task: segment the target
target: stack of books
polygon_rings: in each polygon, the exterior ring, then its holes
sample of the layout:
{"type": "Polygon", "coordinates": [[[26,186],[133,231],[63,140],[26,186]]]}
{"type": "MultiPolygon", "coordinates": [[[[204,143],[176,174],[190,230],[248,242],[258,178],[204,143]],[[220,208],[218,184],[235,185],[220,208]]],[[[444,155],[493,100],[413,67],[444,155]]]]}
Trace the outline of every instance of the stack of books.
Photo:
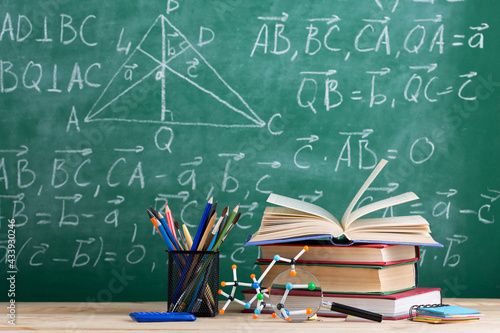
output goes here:
{"type": "MultiPolygon", "coordinates": [[[[441,303],[441,293],[439,288],[417,288],[417,265],[419,258],[419,246],[442,246],[431,237],[429,223],[422,217],[416,215],[365,219],[360,219],[369,213],[418,199],[414,193],[410,192],[372,203],[353,210],[361,197],[388,161],[382,160],[362,186],[346,210],[340,222],[326,210],[313,204],[275,194],[270,195],[268,202],[277,206],[266,208],[259,230],[250,238],[246,245],[261,245],[262,256],[256,261],[263,273],[276,255],[287,258],[294,258],[306,244],[309,249],[297,260],[296,267],[310,272],[318,279],[325,300],[360,308],[369,311],[383,314],[385,319],[400,319],[409,317],[409,310],[412,305],[441,303]]],[[[262,281],[262,286],[270,287],[275,277],[291,267],[286,263],[278,262],[268,272],[262,281]]],[[[300,302],[303,297],[313,296],[314,291],[292,291],[288,297],[287,302],[300,302]]],[[[321,309],[317,315],[336,316],[341,314],[321,309]]],[[[252,291],[247,290],[242,292],[250,299],[252,291]]]]}

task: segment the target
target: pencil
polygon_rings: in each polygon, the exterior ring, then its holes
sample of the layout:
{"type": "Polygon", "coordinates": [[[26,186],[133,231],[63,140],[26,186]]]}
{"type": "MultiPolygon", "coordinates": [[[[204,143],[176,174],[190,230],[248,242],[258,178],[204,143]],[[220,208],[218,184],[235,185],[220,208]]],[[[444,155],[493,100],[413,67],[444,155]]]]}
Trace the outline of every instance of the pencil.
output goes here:
{"type": "Polygon", "coordinates": [[[178,239],[175,231],[173,218],[171,210],[168,205],[169,204],[165,203],[165,213],[167,222],[170,229],[176,241],[177,242],[179,243],[178,239]]]}
{"type": "MultiPolygon", "coordinates": [[[[150,219],[157,228],[165,243],[169,251],[175,251],[174,245],[172,243],[163,226],[160,221],[159,221],[153,216],[154,217],[150,219]]],[[[182,268],[185,264],[185,262],[181,256],[177,256],[179,257],[174,257],[174,259],[177,258],[176,263],[179,269],[183,269],[182,268]]],[[[149,210],[148,213],[150,213],[149,210]]]]}
{"type": "Polygon", "coordinates": [[[148,215],[151,221],[156,228],[158,232],[161,236],[163,239],[163,237],[160,232],[158,226],[157,226],[155,221],[154,220],[155,218],[153,214],[148,210],[147,211],[148,215]]]}
{"type": "Polygon", "coordinates": [[[203,214],[202,218],[198,227],[197,232],[193,241],[193,244],[191,248],[191,251],[196,251],[197,248],[205,228],[209,213],[211,209],[213,201],[213,197],[211,197],[208,201],[203,214]]]}
{"type": "Polygon", "coordinates": [[[168,229],[168,228],[167,224],[165,220],[163,222],[161,219],[159,215],[158,216],[158,211],[156,211],[150,204],[150,211],[154,216],[164,227],[168,229]]]}
{"type": "Polygon", "coordinates": [[[159,224],[164,228],[168,237],[173,244],[175,248],[173,251],[177,250],[177,252],[181,250],[178,244],[172,234],[169,227],[168,226],[167,222],[160,212],[155,210],[150,206],[151,210],[151,211],[156,218],[158,220],[162,223],[159,224]]]}
{"type": "Polygon", "coordinates": [[[205,247],[205,243],[209,234],[211,234],[211,230],[213,226],[216,219],[216,212],[215,212],[210,219],[210,220],[205,229],[205,231],[199,243],[197,250],[200,251],[205,247]]]}
{"type": "Polygon", "coordinates": [[[185,224],[184,225],[183,223],[182,228],[187,244],[189,248],[191,248],[193,244],[193,241],[188,229],[187,228],[185,224]]]}

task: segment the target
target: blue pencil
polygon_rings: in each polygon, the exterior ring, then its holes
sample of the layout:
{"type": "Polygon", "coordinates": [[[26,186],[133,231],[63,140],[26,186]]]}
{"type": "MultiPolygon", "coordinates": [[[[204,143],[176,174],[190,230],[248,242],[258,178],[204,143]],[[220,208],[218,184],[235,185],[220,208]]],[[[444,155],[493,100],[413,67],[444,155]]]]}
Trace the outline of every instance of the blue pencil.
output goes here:
{"type": "Polygon", "coordinates": [[[210,198],[207,203],[206,207],[198,228],[194,239],[193,240],[193,244],[191,248],[191,251],[196,251],[206,225],[207,219],[208,221],[208,216],[212,206],[213,200],[213,198],[210,198]]]}
{"type": "Polygon", "coordinates": [[[178,250],[176,251],[181,251],[180,247],[177,243],[168,226],[168,224],[164,217],[161,214],[161,213],[155,210],[154,210],[150,205],[151,211],[156,218],[161,222],[161,225],[168,236],[168,237],[175,248],[171,250],[173,251],[178,250]]]}
{"type": "MultiPolygon", "coordinates": [[[[147,211],[151,221],[156,226],[166,245],[168,250],[171,251],[175,251],[175,249],[162,224],[158,222],[155,218],[154,214],[150,213],[152,212],[147,211]]],[[[177,258],[177,256],[174,256],[174,259],[179,270],[182,270],[183,266],[182,265],[185,261],[180,258],[177,258]],[[181,263],[182,260],[182,264],[181,263]]]]}

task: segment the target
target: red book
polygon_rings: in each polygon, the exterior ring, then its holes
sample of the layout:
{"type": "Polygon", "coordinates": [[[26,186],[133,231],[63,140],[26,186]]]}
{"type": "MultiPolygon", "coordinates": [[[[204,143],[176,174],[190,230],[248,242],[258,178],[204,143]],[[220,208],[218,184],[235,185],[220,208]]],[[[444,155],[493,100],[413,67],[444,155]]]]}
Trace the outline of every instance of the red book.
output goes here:
{"type": "MultiPolygon", "coordinates": [[[[397,262],[418,260],[420,253],[418,246],[404,245],[373,244],[345,246],[323,245],[317,245],[308,243],[308,250],[301,255],[299,261],[306,262],[310,262],[336,264],[357,264],[383,266],[393,264],[397,262]]],[[[264,245],[260,247],[261,251],[260,259],[264,259],[272,260],[277,253],[282,257],[292,259],[303,249],[304,244],[275,244],[273,245],[264,245]]]]}

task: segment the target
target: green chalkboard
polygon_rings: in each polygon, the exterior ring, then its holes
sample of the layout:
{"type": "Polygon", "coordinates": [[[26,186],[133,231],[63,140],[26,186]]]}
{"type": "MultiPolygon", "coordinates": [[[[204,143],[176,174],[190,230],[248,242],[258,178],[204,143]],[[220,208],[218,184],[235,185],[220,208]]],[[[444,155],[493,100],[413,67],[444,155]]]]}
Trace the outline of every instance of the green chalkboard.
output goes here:
{"type": "Polygon", "coordinates": [[[45,0],[32,2],[4,0],[0,6],[0,258],[4,272],[15,271],[15,297],[8,294],[10,283],[2,278],[1,300],[32,301],[127,301],[166,300],[167,258],[163,243],[145,214],[149,204],[160,209],[167,200],[175,218],[194,234],[207,199],[213,195],[219,207],[240,205],[241,219],[223,246],[220,263],[221,279],[231,279],[231,264],[236,263],[242,278],[259,270],[254,264],[260,249],[242,246],[249,235],[258,229],[268,195],[271,191],[318,204],[340,216],[377,162],[384,158],[390,162],[364,196],[361,204],[413,190],[421,199],[374,215],[420,214],[430,222],[434,237],[444,248],[422,248],[419,275],[420,286],[441,287],[445,297],[500,297],[499,202],[500,129],[499,2],[486,0],[224,1],[93,1],[45,0]],[[10,220],[15,220],[15,237],[8,232],[10,220]],[[9,249],[8,237],[15,238],[15,247],[9,249]]]}

